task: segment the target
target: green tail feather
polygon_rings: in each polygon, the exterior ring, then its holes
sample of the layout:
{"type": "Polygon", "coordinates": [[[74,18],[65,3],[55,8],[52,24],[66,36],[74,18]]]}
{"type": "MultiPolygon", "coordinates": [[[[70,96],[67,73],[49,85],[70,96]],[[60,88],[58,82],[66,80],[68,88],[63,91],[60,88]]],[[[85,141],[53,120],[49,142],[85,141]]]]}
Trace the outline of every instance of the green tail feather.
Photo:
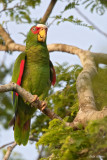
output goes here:
{"type": "Polygon", "coordinates": [[[14,133],[15,140],[18,145],[24,144],[23,145],[25,146],[27,143],[29,138],[30,126],[30,119],[28,120],[23,124],[21,124],[19,116],[17,115],[15,120],[14,133]]]}

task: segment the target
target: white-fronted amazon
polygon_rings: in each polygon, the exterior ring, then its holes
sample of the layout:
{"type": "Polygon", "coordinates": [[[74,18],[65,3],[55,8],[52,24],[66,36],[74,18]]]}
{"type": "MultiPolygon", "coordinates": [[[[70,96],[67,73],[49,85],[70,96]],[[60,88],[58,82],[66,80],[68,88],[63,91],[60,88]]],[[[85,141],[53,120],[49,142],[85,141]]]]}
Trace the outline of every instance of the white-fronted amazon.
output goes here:
{"type": "MultiPolygon", "coordinates": [[[[33,26],[30,30],[27,36],[25,52],[21,53],[16,60],[14,66],[12,78],[12,82],[15,82],[26,90],[30,92],[31,94],[36,95],[42,100],[44,100],[48,93],[49,87],[50,89],[51,84],[54,85],[56,80],[55,71],[51,61],[49,59],[49,54],[46,43],[47,29],[46,25],[40,24],[36,25],[38,26],[33,26]]],[[[29,104],[28,104],[15,92],[13,92],[13,100],[15,111],[15,116],[13,120],[11,121],[11,125],[13,122],[14,126],[14,134],[15,140],[18,145],[22,145],[20,144],[26,145],[28,141],[29,137],[30,127],[30,123],[32,116],[34,113],[36,109],[29,104]]]]}

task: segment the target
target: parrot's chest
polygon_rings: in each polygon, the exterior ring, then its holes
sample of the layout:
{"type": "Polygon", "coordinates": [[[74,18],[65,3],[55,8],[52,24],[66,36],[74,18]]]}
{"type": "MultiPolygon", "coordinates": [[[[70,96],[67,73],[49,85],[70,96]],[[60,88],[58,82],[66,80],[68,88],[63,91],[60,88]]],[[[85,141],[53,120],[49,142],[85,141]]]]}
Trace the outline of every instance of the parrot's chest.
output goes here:
{"type": "Polygon", "coordinates": [[[22,79],[22,87],[24,88],[32,94],[34,95],[37,94],[35,95],[46,97],[47,94],[50,86],[50,72],[49,65],[47,64],[35,64],[35,63],[31,65],[25,65],[25,69],[23,78],[22,79]]]}

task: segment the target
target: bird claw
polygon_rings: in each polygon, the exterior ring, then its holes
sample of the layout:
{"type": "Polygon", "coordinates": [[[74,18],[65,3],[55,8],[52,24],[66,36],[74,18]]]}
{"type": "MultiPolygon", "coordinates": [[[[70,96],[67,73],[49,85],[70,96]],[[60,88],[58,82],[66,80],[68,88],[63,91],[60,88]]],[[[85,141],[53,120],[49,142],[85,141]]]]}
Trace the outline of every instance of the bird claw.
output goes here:
{"type": "Polygon", "coordinates": [[[40,100],[39,99],[37,95],[34,95],[34,97],[32,101],[31,100],[31,105],[32,107],[32,103],[38,101],[36,100],[40,100]]]}
{"type": "Polygon", "coordinates": [[[41,111],[42,111],[46,108],[47,104],[44,100],[43,103],[42,101],[40,108],[41,106],[41,111]]]}

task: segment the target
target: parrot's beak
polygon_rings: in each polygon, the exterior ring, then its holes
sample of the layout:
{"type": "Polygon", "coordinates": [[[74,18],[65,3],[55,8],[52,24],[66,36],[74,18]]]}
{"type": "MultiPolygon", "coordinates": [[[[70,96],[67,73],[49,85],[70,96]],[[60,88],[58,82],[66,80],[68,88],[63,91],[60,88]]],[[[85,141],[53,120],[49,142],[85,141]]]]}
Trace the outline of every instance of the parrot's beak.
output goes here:
{"type": "Polygon", "coordinates": [[[41,42],[45,42],[47,33],[47,29],[45,28],[41,28],[38,34],[38,41],[41,42]]]}

